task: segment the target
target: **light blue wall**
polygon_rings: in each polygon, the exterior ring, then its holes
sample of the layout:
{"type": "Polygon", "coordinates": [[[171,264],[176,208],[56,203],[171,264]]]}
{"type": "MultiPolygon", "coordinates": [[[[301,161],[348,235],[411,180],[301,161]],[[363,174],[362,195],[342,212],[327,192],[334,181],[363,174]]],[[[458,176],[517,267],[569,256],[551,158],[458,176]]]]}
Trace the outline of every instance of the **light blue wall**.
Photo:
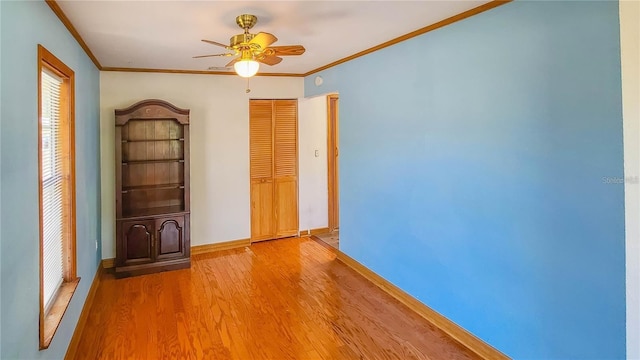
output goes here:
{"type": "MultiPolygon", "coordinates": [[[[1,247],[2,241],[1,233],[2,225],[2,199],[1,183],[2,175],[2,153],[1,149],[2,139],[1,133],[2,127],[2,96],[1,85],[0,87],[0,271],[2,268],[2,245],[1,247]]],[[[1,324],[2,292],[2,277],[0,274],[0,357],[2,353],[2,328],[1,324]]],[[[2,65],[2,48],[0,45],[0,69],[2,68],[1,63],[2,65]]],[[[0,6],[0,23],[1,25],[2,13],[2,6],[0,6]]],[[[2,80],[2,73],[0,70],[0,85],[2,80]]],[[[1,32],[2,28],[0,24],[0,39],[1,37],[1,32]]]]}
{"type": "Polygon", "coordinates": [[[100,197],[99,136],[99,72],[78,44],[46,4],[40,1],[1,1],[1,117],[1,224],[1,328],[1,359],[63,358],[101,257],[94,242],[99,239],[100,197]],[[76,108],[77,270],[81,280],[78,288],[48,350],[38,351],[39,268],[37,124],[38,120],[37,97],[37,46],[39,42],[76,72],[76,108]]]}
{"type": "Polygon", "coordinates": [[[340,94],[340,161],[341,250],[508,355],[518,359],[621,359],[625,357],[624,185],[607,183],[602,177],[623,177],[623,157],[618,2],[575,1],[517,1],[305,78],[305,97],[337,90],[340,94]],[[321,88],[312,84],[317,74],[325,79],[321,88]]]}

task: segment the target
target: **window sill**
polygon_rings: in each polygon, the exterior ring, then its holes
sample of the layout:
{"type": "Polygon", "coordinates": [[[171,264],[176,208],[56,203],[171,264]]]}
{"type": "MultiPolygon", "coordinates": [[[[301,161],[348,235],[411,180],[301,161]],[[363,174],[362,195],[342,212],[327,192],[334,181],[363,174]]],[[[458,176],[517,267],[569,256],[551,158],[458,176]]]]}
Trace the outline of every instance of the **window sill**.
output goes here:
{"type": "Polygon", "coordinates": [[[43,350],[48,348],[59,325],[62,320],[63,316],[67,309],[73,295],[79,283],[80,278],[76,278],[75,280],[63,283],[60,288],[56,298],[48,313],[44,317],[43,325],[41,323],[40,350],[43,350]]]}

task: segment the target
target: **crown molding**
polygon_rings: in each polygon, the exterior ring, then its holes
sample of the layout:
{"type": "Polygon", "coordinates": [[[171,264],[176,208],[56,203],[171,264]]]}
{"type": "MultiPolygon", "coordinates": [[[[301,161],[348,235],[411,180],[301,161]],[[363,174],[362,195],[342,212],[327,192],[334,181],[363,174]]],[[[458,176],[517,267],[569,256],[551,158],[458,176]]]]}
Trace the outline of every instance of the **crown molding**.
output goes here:
{"type": "Polygon", "coordinates": [[[419,29],[370,48],[320,67],[305,73],[304,74],[305,77],[327,69],[349,61],[354,59],[374,52],[393,45],[437,29],[454,23],[483,12],[513,1],[514,0],[492,0],[492,1],[443,20],[428,26],[419,29]]]}
{"type": "MultiPolygon", "coordinates": [[[[104,67],[100,70],[104,71],[125,72],[157,73],[189,74],[208,75],[233,75],[237,76],[236,72],[211,71],[199,70],[190,70],[168,69],[137,68],[113,67],[104,67]]],[[[303,77],[303,74],[289,73],[258,73],[254,76],[264,76],[287,77],[303,77]]]]}
{"type": "Polygon", "coordinates": [[[76,29],[63,11],[55,0],[45,0],[46,3],[57,16],[64,25],[89,57],[97,68],[98,70],[102,70],[102,66],[82,38],[76,29]]]}
{"type": "MultiPolygon", "coordinates": [[[[426,33],[454,23],[497,7],[511,2],[514,0],[492,0],[492,1],[425,27],[419,29],[357,53],[304,73],[259,73],[255,76],[297,77],[305,77],[385,48],[426,33]]],[[[165,69],[136,68],[116,67],[102,67],[73,25],[64,13],[55,0],[44,0],[58,17],[90,58],[98,69],[102,71],[136,72],[153,73],[197,74],[200,75],[236,75],[235,72],[165,69]]]]}

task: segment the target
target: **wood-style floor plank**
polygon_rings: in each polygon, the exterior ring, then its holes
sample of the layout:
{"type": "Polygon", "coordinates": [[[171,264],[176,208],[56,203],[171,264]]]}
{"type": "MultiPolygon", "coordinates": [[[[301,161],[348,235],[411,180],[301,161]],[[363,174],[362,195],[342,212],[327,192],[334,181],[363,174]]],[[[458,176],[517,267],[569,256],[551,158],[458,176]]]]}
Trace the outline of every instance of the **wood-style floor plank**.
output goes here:
{"type": "Polygon", "coordinates": [[[254,244],[250,247],[193,256],[190,269],[115,280],[112,274],[104,274],[78,347],[76,359],[276,359],[280,360],[381,359],[476,359],[475,355],[452,340],[438,329],[349,268],[335,259],[335,254],[312,240],[293,238],[254,244]]]}

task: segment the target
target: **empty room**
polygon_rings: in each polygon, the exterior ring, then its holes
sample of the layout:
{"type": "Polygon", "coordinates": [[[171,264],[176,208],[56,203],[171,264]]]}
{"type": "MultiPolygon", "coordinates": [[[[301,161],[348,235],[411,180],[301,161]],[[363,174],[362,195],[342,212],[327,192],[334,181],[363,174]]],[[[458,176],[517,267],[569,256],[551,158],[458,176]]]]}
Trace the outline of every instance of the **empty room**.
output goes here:
{"type": "Polygon", "coordinates": [[[640,0],[626,0],[244,1],[161,1],[1,0],[0,9],[0,359],[310,359],[536,359],[640,359],[640,0]]]}

